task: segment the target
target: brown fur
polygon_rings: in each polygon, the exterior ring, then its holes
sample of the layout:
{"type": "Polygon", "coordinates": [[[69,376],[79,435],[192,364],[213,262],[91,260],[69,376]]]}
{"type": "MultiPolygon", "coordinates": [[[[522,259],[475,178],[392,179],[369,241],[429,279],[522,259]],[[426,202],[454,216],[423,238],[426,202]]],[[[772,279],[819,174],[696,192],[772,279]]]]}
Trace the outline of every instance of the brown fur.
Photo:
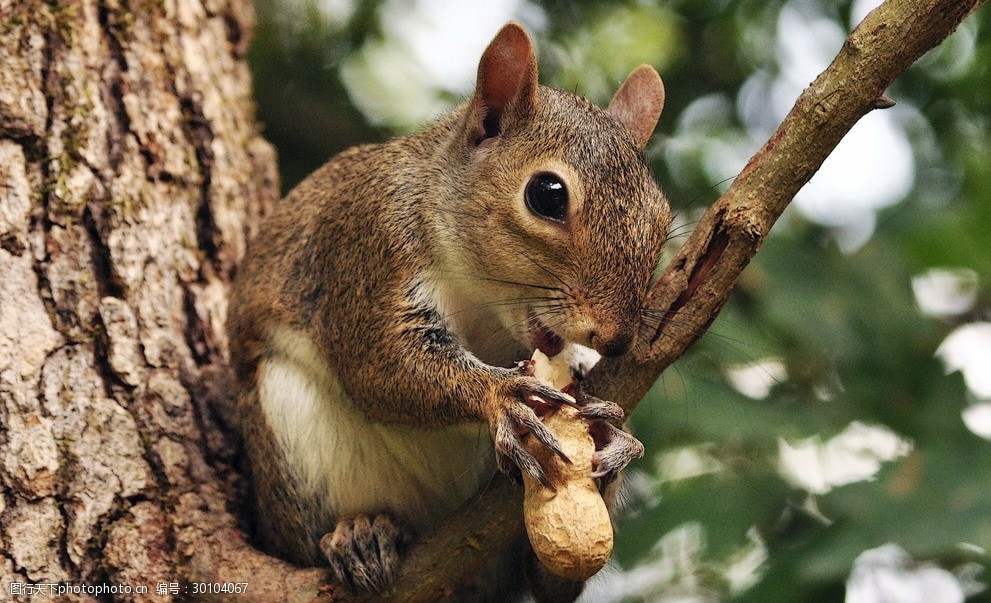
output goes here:
{"type": "MultiPolygon", "coordinates": [[[[536,296],[557,296],[546,323],[566,340],[605,350],[626,350],[640,326],[642,302],[670,222],[668,205],[651,177],[641,150],[658,117],[664,93],[653,69],[630,79],[606,111],[575,95],[536,85],[536,59],[524,30],[511,23],[496,38],[480,63],[478,88],[471,100],[420,133],[376,145],[356,147],[336,156],[292,190],[262,226],[241,268],[231,299],[228,328],[239,389],[239,407],[255,486],[261,540],[272,552],[299,563],[318,563],[318,541],[338,520],[324,504],[299,487],[299,478],[280,447],[279,438],[262,409],[256,384],[260,368],[283,353],[272,339],[277,329],[289,329],[313,343],[323,366],[341,383],[349,403],[372,422],[429,430],[460,424],[482,424],[495,432],[512,406],[536,384],[509,367],[508,362],[530,355],[524,300],[536,296]],[[564,175],[572,198],[566,222],[552,223],[528,213],[521,198],[530,174],[547,169],[564,175]],[[523,300],[518,304],[486,304],[504,300],[523,300]]],[[[389,512],[404,519],[402,509],[366,509],[367,513],[389,512]]]]}

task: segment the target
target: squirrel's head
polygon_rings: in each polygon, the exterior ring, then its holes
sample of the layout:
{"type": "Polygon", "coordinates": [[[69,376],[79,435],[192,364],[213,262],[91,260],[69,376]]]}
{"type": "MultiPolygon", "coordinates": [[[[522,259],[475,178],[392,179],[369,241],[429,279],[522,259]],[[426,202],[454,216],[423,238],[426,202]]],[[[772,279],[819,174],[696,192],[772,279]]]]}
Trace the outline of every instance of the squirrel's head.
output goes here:
{"type": "Polygon", "coordinates": [[[653,68],[643,65],[631,72],[605,110],[576,95],[538,85],[536,56],[530,37],[518,24],[509,23],[497,34],[480,59],[476,91],[459,115],[450,150],[453,197],[447,202],[461,204],[439,212],[441,238],[457,238],[458,257],[446,259],[473,276],[470,295],[475,304],[489,304],[504,329],[524,348],[538,347],[552,355],[567,342],[579,343],[611,356],[622,354],[634,344],[642,321],[644,299],[670,227],[670,207],[651,175],[643,150],[659,118],[665,96],[661,79],[653,68]]]}

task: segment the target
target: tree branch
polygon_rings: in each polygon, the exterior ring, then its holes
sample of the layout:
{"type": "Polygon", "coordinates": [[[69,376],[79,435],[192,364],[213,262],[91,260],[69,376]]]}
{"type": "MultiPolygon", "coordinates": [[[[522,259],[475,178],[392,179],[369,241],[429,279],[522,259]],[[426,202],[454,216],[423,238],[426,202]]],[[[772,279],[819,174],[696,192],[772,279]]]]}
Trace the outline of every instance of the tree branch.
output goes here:
{"type": "MultiPolygon", "coordinates": [[[[598,396],[619,402],[629,413],[665,369],[685,352],[706,330],[726,302],[737,279],[762,244],[767,233],[801,187],[812,177],[835,146],[862,116],[883,105],[882,96],[893,80],[916,60],[952,33],[963,19],[986,0],[888,0],[868,16],[847,39],[834,61],[802,94],[775,133],[753,157],[726,193],[710,207],[684,246],[657,281],[649,296],[650,310],[664,317],[656,331],[648,334],[649,347],[646,356],[605,359],[592,371],[585,385],[598,396]]],[[[480,566],[486,556],[504,547],[521,534],[522,512],[519,489],[500,477],[468,508],[416,544],[388,601],[430,601],[456,588],[480,566]]],[[[341,601],[350,599],[325,587],[319,599],[341,601]]],[[[219,575],[235,574],[235,568],[221,568],[219,575]]]]}
{"type": "Polygon", "coordinates": [[[763,242],[769,230],[803,185],[808,182],[845,134],[870,110],[891,104],[883,93],[899,74],[952,33],[965,17],[986,0],[888,0],[875,10],[852,32],[829,67],[802,93],[788,115],[764,146],[755,154],[727,191],[709,208],[682,249],[661,276],[650,294],[649,306],[664,317],[648,339],[650,346],[645,358],[604,359],[590,375],[589,388],[600,397],[616,401],[629,411],[635,407],[666,367],[679,358],[704,333],[728,299],[735,282],[763,242]]]}

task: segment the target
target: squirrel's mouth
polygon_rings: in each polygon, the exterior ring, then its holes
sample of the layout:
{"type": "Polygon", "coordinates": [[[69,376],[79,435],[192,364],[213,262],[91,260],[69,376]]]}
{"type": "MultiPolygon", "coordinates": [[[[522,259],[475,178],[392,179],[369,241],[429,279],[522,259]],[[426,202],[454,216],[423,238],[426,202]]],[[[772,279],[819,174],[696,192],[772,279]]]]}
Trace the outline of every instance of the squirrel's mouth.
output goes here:
{"type": "Polygon", "coordinates": [[[553,357],[563,350],[565,343],[564,339],[554,332],[535,316],[531,313],[528,318],[529,336],[531,345],[536,348],[549,357],[553,357]]]}

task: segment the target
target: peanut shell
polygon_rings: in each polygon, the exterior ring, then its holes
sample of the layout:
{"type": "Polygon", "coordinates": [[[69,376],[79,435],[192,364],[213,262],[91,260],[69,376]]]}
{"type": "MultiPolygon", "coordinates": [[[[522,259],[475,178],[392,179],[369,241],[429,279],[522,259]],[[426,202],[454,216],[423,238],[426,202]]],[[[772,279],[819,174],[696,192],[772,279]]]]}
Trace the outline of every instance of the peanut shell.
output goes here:
{"type": "MultiPolygon", "coordinates": [[[[566,456],[571,460],[571,465],[535,441],[528,442],[528,450],[537,457],[556,491],[547,488],[528,475],[524,473],[524,517],[527,533],[533,550],[546,568],[558,576],[577,581],[584,581],[601,569],[609,559],[613,546],[613,529],[608,510],[591,475],[594,442],[589,432],[588,422],[580,417],[576,409],[563,404],[542,416],[543,422],[557,437],[566,456]]],[[[546,383],[560,389],[572,381],[566,361],[556,358],[549,361],[538,349],[533,355],[535,376],[546,383]]]]}

